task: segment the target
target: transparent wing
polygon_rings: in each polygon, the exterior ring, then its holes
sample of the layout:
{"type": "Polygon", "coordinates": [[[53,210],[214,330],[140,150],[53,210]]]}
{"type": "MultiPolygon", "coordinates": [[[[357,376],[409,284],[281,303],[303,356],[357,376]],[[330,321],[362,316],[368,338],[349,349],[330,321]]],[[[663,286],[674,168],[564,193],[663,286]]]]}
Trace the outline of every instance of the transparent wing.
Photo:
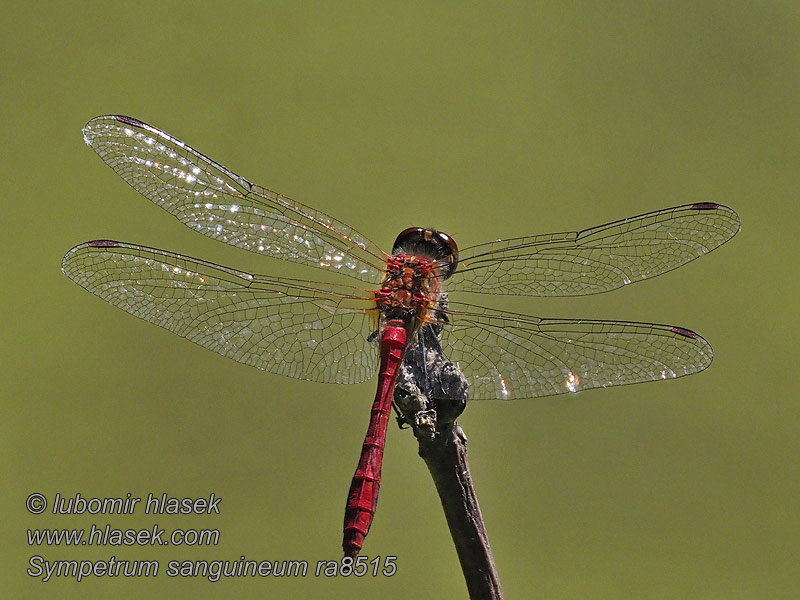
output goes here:
{"type": "Polygon", "coordinates": [[[63,259],[62,270],[69,278],[97,296],[131,314],[162,327],[226,357],[277,374],[320,382],[357,383],[369,378],[377,368],[377,349],[366,340],[375,328],[376,307],[361,290],[353,287],[257,276],[161,250],[111,241],[95,241],[82,244],[70,250],[63,259]]]}
{"type": "Polygon", "coordinates": [[[657,276],[687,263],[722,245],[740,230],[739,216],[731,208],[711,203],[701,203],[660,210],[581,231],[522,237],[483,244],[465,249],[456,271],[448,282],[448,290],[540,296],[565,296],[584,295],[609,291],[640,280],[657,276]]]}
{"type": "Polygon", "coordinates": [[[347,225],[321,212],[254,184],[203,155],[167,133],[131,117],[109,115],[93,118],[83,129],[86,143],[133,188],[191,228],[211,238],[260,254],[345,273],[357,279],[374,283],[380,282],[385,269],[385,254],[370,240],[347,225]]]}
{"type": "Polygon", "coordinates": [[[574,392],[586,389],[630,384],[673,378],[700,372],[710,365],[713,355],[711,346],[698,334],[680,327],[642,323],[589,320],[543,319],[452,302],[447,313],[450,324],[444,328],[443,339],[444,351],[448,359],[459,364],[470,384],[469,399],[522,399],[574,392]]]}

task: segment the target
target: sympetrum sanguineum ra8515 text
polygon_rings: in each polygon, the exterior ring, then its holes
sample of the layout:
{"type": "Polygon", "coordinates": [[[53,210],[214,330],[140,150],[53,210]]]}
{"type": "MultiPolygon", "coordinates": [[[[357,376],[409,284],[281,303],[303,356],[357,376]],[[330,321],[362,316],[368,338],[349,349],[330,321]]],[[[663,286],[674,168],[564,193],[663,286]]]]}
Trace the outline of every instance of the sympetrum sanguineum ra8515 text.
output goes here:
{"type": "Polygon", "coordinates": [[[398,368],[423,323],[442,323],[442,342],[449,359],[459,366],[468,380],[470,399],[522,399],[678,377],[703,371],[712,362],[712,348],[699,334],[682,327],[646,323],[574,319],[545,319],[441,299],[445,290],[527,296],[576,296],[608,291],[670,271],[715,249],[736,234],[741,224],[734,210],[714,203],[689,204],[652,212],[579,231],[520,237],[471,246],[459,251],[454,240],[443,232],[413,227],[400,233],[389,255],[355,229],[322,212],[254,184],[155,127],[126,116],[100,116],[84,126],[85,142],[134,189],[194,230],[219,241],[260,254],[340,273],[346,282],[333,284],[252,274],[170,252],[122,242],[99,240],[77,245],[63,259],[63,272],[76,283],[113,305],[234,360],[274,373],[311,381],[354,384],[366,380],[378,371],[378,387],[366,436],[346,504],[343,549],[348,556],[358,555],[376,509],[386,431],[398,368]]]}

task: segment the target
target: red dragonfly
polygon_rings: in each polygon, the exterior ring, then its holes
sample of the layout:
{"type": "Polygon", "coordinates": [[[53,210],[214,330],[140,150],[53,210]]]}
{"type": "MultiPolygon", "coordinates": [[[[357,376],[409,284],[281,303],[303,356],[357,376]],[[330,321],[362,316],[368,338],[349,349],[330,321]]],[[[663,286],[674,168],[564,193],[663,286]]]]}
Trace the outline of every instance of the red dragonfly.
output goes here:
{"type": "Polygon", "coordinates": [[[346,555],[357,556],[372,522],[377,503],[384,444],[398,367],[423,324],[443,324],[442,341],[449,359],[459,365],[468,380],[470,399],[522,399],[679,377],[703,371],[712,362],[712,348],[699,334],[682,327],[644,323],[574,319],[546,319],[444,300],[445,279],[448,292],[458,291],[533,296],[573,296],[605,292],[670,271],[715,249],[739,232],[740,219],[732,209],[713,203],[690,204],[639,215],[581,231],[519,237],[471,246],[459,252],[456,243],[445,233],[423,228],[408,228],[399,235],[390,254],[351,227],[322,212],[254,184],[163,131],[130,117],[109,115],[92,119],[83,130],[86,143],[133,188],[194,230],[219,241],[260,254],[336,272],[350,278],[347,283],[325,283],[252,274],[159,249],[106,240],[91,241],[74,247],[63,257],[62,271],[72,280],[113,305],[229,358],[273,373],[317,382],[360,383],[379,371],[378,385],[368,429],[346,504],[343,547],[346,555]]]}

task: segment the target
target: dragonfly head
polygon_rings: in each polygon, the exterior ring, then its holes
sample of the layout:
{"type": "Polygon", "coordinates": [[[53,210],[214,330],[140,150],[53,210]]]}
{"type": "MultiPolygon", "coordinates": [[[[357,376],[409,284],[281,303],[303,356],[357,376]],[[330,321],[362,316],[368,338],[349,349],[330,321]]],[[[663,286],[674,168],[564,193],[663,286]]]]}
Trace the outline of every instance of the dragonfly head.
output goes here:
{"type": "Polygon", "coordinates": [[[423,256],[436,261],[441,270],[440,278],[445,279],[455,272],[458,262],[458,248],[456,242],[448,235],[442,232],[430,229],[418,227],[412,227],[400,232],[391,250],[393,255],[404,254],[415,256],[423,256]]]}

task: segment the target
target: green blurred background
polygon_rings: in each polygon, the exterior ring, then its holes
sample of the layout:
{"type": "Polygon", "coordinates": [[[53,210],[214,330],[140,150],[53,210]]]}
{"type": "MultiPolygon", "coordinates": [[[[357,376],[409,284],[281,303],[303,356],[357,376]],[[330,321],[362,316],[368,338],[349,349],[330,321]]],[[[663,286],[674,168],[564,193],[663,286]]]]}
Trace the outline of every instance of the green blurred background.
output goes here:
{"type": "Polygon", "coordinates": [[[1,585],[5,597],[120,598],[160,597],[463,598],[467,594],[437,497],[410,432],[390,427],[380,507],[363,553],[369,557],[397,555],[398,573],[390,578],[206,579],[57,579],[46,584],[25,574],[30,555],[59,559],[201,559],[337,559],[344,502],[366,424],[375,381],[348,388],[280,378],[237,364],[118,311],[83,291],[60,273],[60,258],[74,244],[99,237],[143,243],[258,272],[305,277],[316,272],[231,249],[193,233],[131,190],[82,143],[80,128],[91,116],[111,112],[129,114],[164,128],[248,178],[337,216],[388,248],[398,231],[412,225],[434,226],[450,233],[462,246],[502,237],[581,228],[679,203],[728,203],[742,216],[743,230],[733,241],[704,259],[663,277],[603,296],[572,299],[482,299],[482,303],[537,315],[658,321],[697,329],[713,343],[717,358],[707,373],[678,380],[533,401],[472,403],[461,420],[469,438],[472,470],[506,595],[510,598],[795,598],[800,588],[800,404],[792,374],[796,369],[800,49],[800,5],[796,2],[485,3],[250,3],[172,2],[19,3],[5,7],[1,27],[3,138],[2,440],[3,460],[1,585]],[[90,497],[159,494],[223,497],[220,516],[188,517],[29,515],[24,501],[31,492],[90,497]],[[219,528],[219,546],[194,548],[28,547],[25,531],[31,527],[152,527],[219,528]]]}

